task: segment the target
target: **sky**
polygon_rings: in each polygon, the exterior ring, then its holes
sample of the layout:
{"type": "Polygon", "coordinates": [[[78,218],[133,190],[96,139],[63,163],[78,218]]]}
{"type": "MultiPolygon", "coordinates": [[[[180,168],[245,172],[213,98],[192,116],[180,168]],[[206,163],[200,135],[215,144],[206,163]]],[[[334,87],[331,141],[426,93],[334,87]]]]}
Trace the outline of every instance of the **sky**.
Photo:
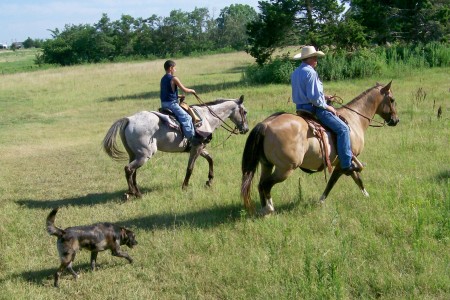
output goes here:
{"type": "Polygon", "coordinates": [[[258,13],[258,0],[247,0],[243,1],[237,0],[122,0],[76,0],[72,1],[52,0],[0,0],[0,43],[5,43],[9,45],[13,42],[23,42],[29,37],[32,39],[46,39],[51,38],[51,30],[58,29],[63,30],[66,24],[76,25],[83,24],[88,24],[93,25],[101,19],[103,13],[107,14],[111,21],[119,20],[122,15],[129,15],[135,18],[147,18],[154,14],[161,17],[165,17],[169,15],[172,10],[180,10],[184,12],[190,12],[197,8],[208,8],[211,17],[217,18],[222,9],[233,4],[247,4],[254,8],[258,13]]]}

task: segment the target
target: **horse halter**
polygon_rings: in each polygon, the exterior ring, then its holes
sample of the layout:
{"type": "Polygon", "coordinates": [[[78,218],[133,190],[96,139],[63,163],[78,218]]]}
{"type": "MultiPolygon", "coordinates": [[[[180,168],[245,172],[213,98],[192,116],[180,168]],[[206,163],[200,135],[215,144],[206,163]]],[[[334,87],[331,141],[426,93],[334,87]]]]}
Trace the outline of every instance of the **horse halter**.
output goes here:
{"type": "Polygon", "coordinates": [[[390,115],[391,117],[389,121],[384,120],[383,122],[380,122],[363,114],[343,104],[343,99],[337,95],[333,95],[330,100],[331,101],[338,104],[342,107],[347,109],[351,111],[368,120],[369,122],[369,126],[374,127],[383,127],[387,125],[389,126],[391,124],[395,122],[392,116],[393,116],[394,112],[393,101],[392,97],[389,96],[389,90],[388,92],[384,93],[382,102],[386,100],[386,98],[390,109],[390,115]],[[372,123],[377,123],[377,125],[373,125],[372,123]],[[335,100],[337,97],[338,101],[335,100]]]}
{"type": "Polygon", "coordinates": [[[388,98],[387,101],[390,111],[390,120],[386,122],[385,120],[386,125],[391,126],[397,125],[398,121],[396,122],[394,119],[395,110],[394,105],[395,99],[389,96],[389,90],[388,92],[384,94],[384,98],[383,101],[385,101],[387,97],[388,98]]]}
{"type": "MultiPolygon", "coordinates": [[[[232,133],[233,134],[238,135],[240,130],[241,131],[236,124],[234,128],[228,124],[213,111],[196,93],[193,94],[199,102],[200,103],[206,106],[211,114],[222,122],[221,127],[230,133],[230,137],[232,133]]],[[[242,126],[243,128],[246,121],[246,115],[244,110],[240,104],[239,106],[239,111],[242,121],[242,126]]]]}
{"type": "Polygon", "coordinates": [[[239,107],[239,113],[241,117],[241,121],[240,128],[241,126],[240,130],[236,124],[235,129],[239,130],[242,133],[246,133],[244,132],[245,128],[245,124],[248,124],[247,121],[246,111],[243,108],[239,103],[238,109],[239,107]]]}

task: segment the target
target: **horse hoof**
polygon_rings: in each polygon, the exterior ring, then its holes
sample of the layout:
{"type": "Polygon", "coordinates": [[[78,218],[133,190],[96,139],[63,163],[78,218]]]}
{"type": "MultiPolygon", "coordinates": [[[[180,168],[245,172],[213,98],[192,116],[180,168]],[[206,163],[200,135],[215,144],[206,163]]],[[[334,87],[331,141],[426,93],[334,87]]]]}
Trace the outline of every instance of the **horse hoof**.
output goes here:
{"type": "Polygon", "coordinates": [[[322,195],[319,200],[319,204],[325,204],[325,201],[326,197],[322,195]]]}
{"type": "Polygon", "coordinates": [[[212,187],[212,183],[209,181],[208,181],[205,183],[206,187],[212,187]]]}
{"type": "Polygon", "coordinates": [[[131,196],[127,193],[124,193],[123,197],[122,195],[122,200],[124,201],[128,201],[130,197],[131,196]]]}
{"type": "Polygon", "coordinates": [[[269,216],[275,212],[275,210],[273,206],[271,205],[266,205],[266,206],[262,208],[259,212],[259,216],[264,217],[269,216]]]}

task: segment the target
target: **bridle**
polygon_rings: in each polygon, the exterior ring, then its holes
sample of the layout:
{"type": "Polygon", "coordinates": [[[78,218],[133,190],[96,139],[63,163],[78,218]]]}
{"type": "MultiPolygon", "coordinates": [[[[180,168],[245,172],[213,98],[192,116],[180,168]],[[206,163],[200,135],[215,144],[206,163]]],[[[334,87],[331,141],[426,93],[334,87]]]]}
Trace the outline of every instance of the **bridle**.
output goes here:
{"type": "MultiPolygon", "coordinates": [[[[343,99],[336,95],[332,95],[329,101],[333,102],[339,105],[344,108],[345,108],[351,111],[368,120],[369,122],[369,126],[374,127],[383,127],[390,123],[392,121],[392,113],[394,110],[392,100],[391,102],[389,98],[388,101],[387,100],[390,109],[391,115],[391,119],[387,123],[386,121],[380,122],[374,119],[373,117],[371,118],[351,108],[346,105],[342,104],[343,103],[343,99]],[[373,125],[372,123],[377,123],[377,125],[373,125]],[[337,99],[339,100],[334,100],[337,99]]],[[[384,96],[383,101],[387,99],[389,97],[387,92],[382,96],[384,96]]]]}
{"type": "MultiPolygon", "coordinates": [[[[221,121],[221,125],[220,126],[230,133],[230,137],[233,134],[238,135],[239,133],[239,129],[237,125],[235,125],[234,129],[232,126],[228,124],[213,111],[196,93],[193,93],[194,97],[195,96],[199,103],[205,106],[213,116],[221,121]]],[[[244,110],[241,105],[238,106],[239,110],[239,113],[241,117],[242,121],[242,125],[246,123],[246,115],[244,110]]]]}

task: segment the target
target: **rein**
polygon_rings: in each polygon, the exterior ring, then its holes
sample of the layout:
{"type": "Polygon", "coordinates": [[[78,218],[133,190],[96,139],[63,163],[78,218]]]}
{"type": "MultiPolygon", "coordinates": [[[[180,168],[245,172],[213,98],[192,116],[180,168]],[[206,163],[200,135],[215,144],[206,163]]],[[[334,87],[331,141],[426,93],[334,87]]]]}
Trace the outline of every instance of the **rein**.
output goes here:
{"type": "MultiPolygon", "coordinates": [[[[195,96],[199,103],[207,107],[207,108],[211,114],[222,122],[222,124],[220,126],[230,133],[230,137],[233,134],[238,135],[237,128],[237,126],[236,125],[234,129],[215,113],[199,96],[195,93],[192,94],[195,96]]],[[[228,136],[227,140],[229,138],[228,136]]]]}
{"type": "Polygon", "coordinates": [[[339,105],[342,107],[347,109],[351,111],[368,120],[369,122],[369,126],[374,127],[384,127],[386,124],[385,120],[383,123],[368,117],[351,108],[346,105],[342,104],[343,103],[343,99],[340,97],[336,95],[334,95],[328,100],[339,105]],[[374,125],[370,124],[373,122],[378,123],[378,125],[374,125]],[[334,100],[334,99],[338,99],[339,100],[334,100]]]}

